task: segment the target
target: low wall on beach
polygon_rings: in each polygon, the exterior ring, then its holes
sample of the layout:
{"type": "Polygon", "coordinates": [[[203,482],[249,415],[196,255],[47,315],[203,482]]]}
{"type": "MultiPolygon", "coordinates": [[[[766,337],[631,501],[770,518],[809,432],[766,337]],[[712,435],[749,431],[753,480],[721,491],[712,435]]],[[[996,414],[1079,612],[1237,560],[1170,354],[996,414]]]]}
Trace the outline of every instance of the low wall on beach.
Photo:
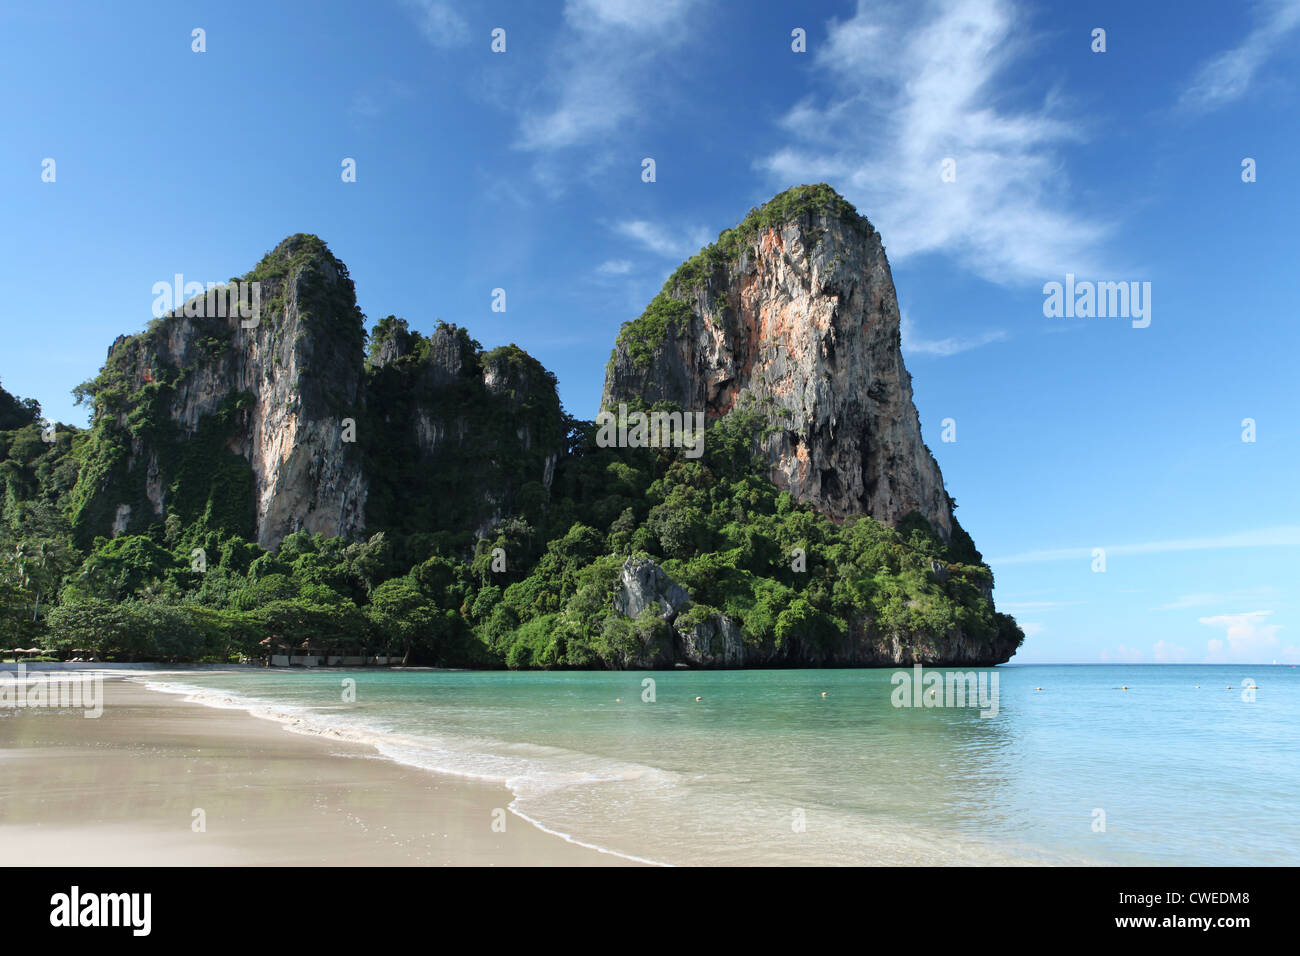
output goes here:
{"type": "Polygon", "coordinates": [[[372,657],[331,655],[327,658],[320,655],[295,655],[291,657],[287,655],[275,654],[270,657],[270,665],[274,667],[284,667],[288,666],[301,667],[335,666],[354,667],[375,665],[384,666],[401,664],[401,657],[377,656],[372,657]]]}
{"type": "MultiPolygon", "coordinates": [[[[49,671],[81,671],[120,670],[125,671],[199,669],[192,666],[151,663],[91,662],[35,662],[23,664],[28,674],[32,674],[49,671]]],[[[18,663],[0,663],[0,671],[17,671],[18,663]]]]}
{"type": "MultiPolygon", "coordinates": [[[[37,662],[24,664],[27,674],[61,671],[170,671],[226,671],[234,669],[264,669],[264,664],[167,664],[152,662],[37,662]]],[[[303,667],[330,666],[354,667],[373,666],[393,666],[402,664],[401,656],[374,656],[370,657],[329,655],[328,660],[323,656],[302,656],[272,655],[271,666],[282,667],[288,666],[303,667]]],[[[0,671],[17,671],[20,663],[4,662],[0,664],[0,671]]]]}

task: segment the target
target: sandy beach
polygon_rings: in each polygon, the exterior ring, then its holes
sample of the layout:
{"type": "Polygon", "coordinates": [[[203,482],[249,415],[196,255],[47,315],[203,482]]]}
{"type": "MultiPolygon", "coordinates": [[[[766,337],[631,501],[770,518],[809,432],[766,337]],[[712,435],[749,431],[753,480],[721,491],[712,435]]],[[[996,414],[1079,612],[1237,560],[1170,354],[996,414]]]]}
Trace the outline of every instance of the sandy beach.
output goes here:
{"type": "Polygon", "coordinates": [[[0,866],[102,865],[621,865],[628,860],[582,847],[542,831],[507,811],[511,796],[505,787],[402,766],[382,757],[366,745],[288,732],[282,725],[238,711],[206,707],[117,676],[105,678],[103,715],[89,720],[78,710],[0,708],[0,866]],[[505,832],[494,832],[493,820],[505,821],[505,832]]]}

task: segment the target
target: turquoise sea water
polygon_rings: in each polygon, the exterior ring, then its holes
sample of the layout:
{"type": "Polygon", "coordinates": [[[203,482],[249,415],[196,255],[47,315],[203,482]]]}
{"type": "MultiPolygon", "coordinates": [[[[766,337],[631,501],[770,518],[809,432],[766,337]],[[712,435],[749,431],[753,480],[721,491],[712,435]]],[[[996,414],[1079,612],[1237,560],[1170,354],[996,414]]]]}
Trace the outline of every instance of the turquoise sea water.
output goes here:
{"type": "Polygon", "coordinates": [[[891,670],[521,673],[261,670],[160,675],[157,682],[188,691],[209,703],[275,714],[304,730],[339,731],[374,743],[384,755],[409,764],[503,782],[514,794],[512,810],[538,825],[583,843],[642,859],[681,864],[1300,864],[1300,671],[1291,666],[1075,666],[997,667],[998,713],[985,719],[976,707],[895,707],[891,670]],[[356,702],[342,701],[344,678],[356,680],[356,702]],[[642,701],[645,678],[654,679],[654,703],[642,701]],[[1242,699],[1245,679],[1259,685],[1253,701],[1242,699]]]}

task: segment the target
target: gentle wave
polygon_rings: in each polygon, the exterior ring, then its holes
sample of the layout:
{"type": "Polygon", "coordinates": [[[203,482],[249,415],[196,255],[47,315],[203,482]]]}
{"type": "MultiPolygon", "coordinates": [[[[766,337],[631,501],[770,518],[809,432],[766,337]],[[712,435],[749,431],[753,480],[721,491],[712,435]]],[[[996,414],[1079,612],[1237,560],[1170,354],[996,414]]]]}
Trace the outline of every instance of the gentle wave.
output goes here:
{"type": "Polygon", "coordinates": [[[504,785],[513,794],[508,810],[537,829],[580,846],[643,864],[672,866],[665,856],[679,856],[680,861],[737,864],[770,862],[911,865],[964,865],[1086,864],[1097,862],[1032,847],[997,847],[979,835],[927,828],[898,818],[865,818],[841,808],[805,800],[802,809],[818,822],[817,833],[783,834],[773,821],[790,815],[788,802],[754,787],[755,780],[726,772],[684,773],[563,748],[484,737],[415,734],[350,715],[345,723],[332,711],[181,682],[138,677],[145,686],[212,707],[236,709],[279,723],[289,731],[372,746],[383,758],[428,771],[504,785]],[[639,849],[617,847],[631,839],[639,849]],[[689,842],[680,839],[682,830],[690,834],[689,842]]]}
{"type": "MultiPolygon", "coordinates": [[[[608,769],[560,772],[537,766],[537,761],[455,748],[449,740],[422,736],[418,738],[359,724],[341,724],[324,718],[319,710],[185,683],[133,676],[128,678],[154,691],[184,696],[187,701],[213,708],[241,710],[255,717],[278,723],[291,732],[370,746],[386,759],[422,770],[501,785],[510,789],[513,799],[507,808],[515,815],[541,831],[579,846],[646,865],[667,866],[673,865],[589,842],[549,825],[522,810],[519,803],[529,797],[568,787],[634,779],[671,781],[672,774],[655,768],[610,761],[608,769]],[[470,766],[476,761],[487,766],[470,766]]],[[[550,751],[550,758],[583,759],[591,756],[553,748],[535,748],[550,751]]],[[[504,741],[490,742],[502,748],[519,747],[504,741]]]]}

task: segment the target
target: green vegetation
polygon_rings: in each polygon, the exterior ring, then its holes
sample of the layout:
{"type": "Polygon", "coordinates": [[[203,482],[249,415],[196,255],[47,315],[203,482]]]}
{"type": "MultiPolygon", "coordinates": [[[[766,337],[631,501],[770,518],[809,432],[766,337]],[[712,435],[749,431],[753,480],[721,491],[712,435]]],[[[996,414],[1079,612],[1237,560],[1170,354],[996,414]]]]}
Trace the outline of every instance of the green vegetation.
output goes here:
{"type": "Polygon", "coordinates": [[[666,290],[658,294],[639,318],[623,324],[616,340],[616,346],[626,350],[636,368],[644,369],[649,366],[661,344],[670,337],[676,337],[685,331],[692,315],[691,306],[671,296],[666,290]]]}
{"type": "Polygon", "coordinates": [[[496,513],[517,513],[535,522],[546,504],[547,494],[539,479],[544,475],[548,456],[559,456],[567,449],[569,421],[559,403],[554,375],[516,345],[508,345],[488,352],[463,329],[441,322],[429,338],[408,330],[405,320],[390,316],[378,323],[371,337],[371,360],[366,372],[366,412],[359,428],[366,460],[384,464],[368,471],[367,527],[392,533],[435,535],[448,548],[472,548],[475,529],[491,521],[496,513]],[[398,359],[382,366],[374,364],[385,341],[396,339],[398,359]],[[494,502],[484,496],[484,489],[499,489],[502,500],[494,502]],[[528,438],[521,449],[521,429],[528,438]]]}
{"type": "MultiPolygon", "coordinates": [[[[593,422],[570,422],[570,453],[559,465],[550,496],[539,486],[483,540],[444,517],[437,531],[406,520],[357,542],[293,533],[271,554],[241,535],[214,526],[213,508],[246,498],[242,491],[226,496],[191,473],[168,499],[166,517],[141,532],[77,544],[73,531],[79,471],[96,463],[93,435],[65,427],[46,443],[34,421],[0,432],[0,645],[50,648],[63,656],[87,649],[100,659],[221,660],[260,656],[273,648],[313,648],[317,653],[397,655],[413,663],[453,666],[536,668],[644,666],[654,648],[672,648],[671,628],[651,612],[629,621],[612,606],[621,566],[628,556],[650,557],[689,590],[694,603],[677,623],[689,627],[724,613],[741,624],[749,652],[761,659],[842,647],[854,629],[938,637],[957,627],[974,640],[1017,641],[1019,629],[985,597],[992,581],[964,531],[945,549],[920,515],[909,516],[896,531],[866,517],[838,526],[774,488],[752,458],[763,418],[753,411],[737,411],[709,427],[704,457],[691,461],[668,449],[595,448],[593,422]],[[794,548],[806,554],[806,571],[794,568],[794,548]]],[[[555,392],[538,387],[534,360],[510,347],[480,356],[500,374],[499,400],[520,403],[555,392]]],[[[464,494],[451,486],[475,484],[477,472],[444,473],[420,493],[397,497],[388,507],[413,511],[427,494],[464,494]]],[[[195,456],[214,452],[199,444],[195,456]]]]}
{"type": "MultiPolygon", "coordinates": [[[[262,324],[247,334],[221,318],[168,317],[114,343],[99,374],[73,392],[95,408],[92,428],[42,428],[39,404],[0,391],[0,648],[39,646],[66,658],[78,649],[103,659],[230,660],[303,647],[322,653],[394,656],[423,665],[525,668],[635,667],[671,661],[676,635],[652,609],[631,620],[614,607],[626,559],[653,560],[691,595],[675,627],[716,634],[722,615],[740,626],[749,662],[807,661],[888,636],[939,641],[959,630],[967,639],[1012,648],[1023,638],[1012,619],[992,609],[992,574],[959,524],[945,547],[919,513],[907,516],[895,530],[863,516],[839,526],[774,487],[755,451],[775,422],[744,407],[709,425],[702,458],[686,459],[678,450],[599,448],[595,425],[564,413],[552,374],[515,344],[487,351],[463,329],[440,322],[427,337],[391,314],[377,323],[369,342],[347,270],[315,236],[297,235],[276,246],[244,280],[262,281],[262,324]],[[286,397],[309,422],[355,418],[357,441],[344,450],[365,462],[367,540],[290,534],[273,554],[255,543],[254,475],[243,448],[255,395],[235,387],[254,366],[240,366],[248,334],[267,362],[297,361],[301,373],[286,397]],[[207,410],[181,426],[177,407],[207,410]],[[187,335],[175,336],[169,322],[187,323],[187,335]]],[[[819,210],[869,228],[828,186],[800,186],[773,199],[679,269],[638,320],[624,326],[618,341],[636,367],[647,368],[663,340],[684,333],[692,313],[684,299],[766,228],[819,210]]],[[[718,313],[728,308],[724,290],[714,290],[718,313]]]]}

